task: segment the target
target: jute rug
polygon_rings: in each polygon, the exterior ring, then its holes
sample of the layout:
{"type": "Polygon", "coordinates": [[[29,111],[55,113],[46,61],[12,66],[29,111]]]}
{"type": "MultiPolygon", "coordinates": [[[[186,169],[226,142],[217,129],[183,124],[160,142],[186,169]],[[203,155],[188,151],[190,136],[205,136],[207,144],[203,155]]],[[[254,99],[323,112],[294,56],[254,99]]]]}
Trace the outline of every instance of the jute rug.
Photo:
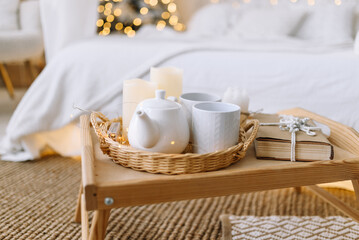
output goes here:
{"type": "MultiPolygon", "coordinates": [[[[277,216],[281,217],[304,216],[313,221],[319,217],[325,218],[332,217],[330,221],[335,222],[339,221],[335,216],[344,216],[336,210],[305,190],[299,195],[292,189],[277,190],[206,199],[176,202],[144,206],[123,208],[112,211],[106,239],[221,239],[222,232],[219,215],[226,214],[241,216],[244,220],[256,217],[277,216]]],[[[80,239],[81,233],[79,225],[72,222],[81,175],[80,168],[80,161],[61,157],[49,157],[40,160],[21,163],[4,162],[0,161],[0,239],[80,239]]],[[[338,189],[329,191],[355,208],[356,205],[354,193],[338,189]]]]}

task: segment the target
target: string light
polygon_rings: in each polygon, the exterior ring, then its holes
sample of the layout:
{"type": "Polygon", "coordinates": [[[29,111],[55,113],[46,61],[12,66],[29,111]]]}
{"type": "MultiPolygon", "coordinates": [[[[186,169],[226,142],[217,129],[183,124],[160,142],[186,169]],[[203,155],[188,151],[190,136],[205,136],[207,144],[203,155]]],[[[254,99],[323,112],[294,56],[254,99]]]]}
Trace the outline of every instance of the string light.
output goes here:
{"type": "Polygon", "coordinates": [[[270,0],[270,3],[273,5],[277,5],[278,4],[278,0],[270,0]]]}
{"type": "Polygon", "coordinates": [[[110,15],[112,13],[111,9],[105,9],[104,14],[106,16],[110,15]]]}
{"type": "Polygon", "coordinates": [[[158,4],[158,0],[150,0],[149,3],[150,5],[154,7],[155,6],[158,4]]]}
{"type": "Polygon", "coordinates": [[[178,31],[184,31],[185,29],[185,25],[181,23],[177,23],[174,27],[175,30],[178,31]]]}
{"type": "Polygon", "coordinates": [[[174,15],[172,15],[169,19],[169,23],[172,25],[176,25],[178,22],[178,16],[174,15]]]}
{"type": "Polygon", "coordinates": [[[142,22],[143,21],[139,18],[135,18],[133,21],[133,24],[136,26],[140,26],[142,22]]]}
{"type": "Polygon", "coordinates": [[[130,30],[127,34],[127,36],[131,38],[135,36],[136,32],[134,30],[130,30]]]}
{"type": "Polygon", "coordinates": [[[104,28],[103,31],[103,35],[105,35],[105,36],[109,34],[110,33],[110,29],[108,28],[104,28]]]}
{"type": "Polygon", "coordinates": [[[107,16],[106,20],[108,21],[106,22],[113,22],[114,20],[114,15],[111,15],[107,16]]]}
{"type": "Polygon", "coordinates": [[[129,31],[133,30],[131,26],[127,26],[124,30],[124,32],[126,35],[129,31]]]}
{"type": "Polygon", "coordinates": [[[115,29],[118,31],[122,30],[123,28],[123,24],[122,23],[118,23],[115,25],[115,29]]]}
{"type": "Polygon", "coordinates": [[[99,5],[97,9],[98,12],[101,13],[104,11],[105,7],[103,5],[99,5]]]}
{"type": "Polygon", "coordinates": [[[161,31],[165,28],[166,24],[167,23],[163,20],[159,20],[161,21],[158,21],[156,26],[157,30],[161,31]]]}
{"type": "Polygon", "coordinates": [[[315,0],[308,0],[308,5],[311,6],[315,5],[315,0]]]}
{"type": "Polygon", "coordinates": [[[169,12],[163,12],[161,15],[162,18],[165,19],[169,19],[171,15],[169,12]]]}
{"type": "Polygon", "coordinates": [[[177,7],[175,3],[171,3],[167,5],[169,6],[167,8],[169,12],[174,13],[176,11],[177,7]]]}
{"type": "Polygon", "coordinates": [[[102,27],[104,25],[104,21],[102,19],[98,19],[96,23],[97,27],[102,27]]]}
{"type": "Polygon", "coordinates": [[[142,7],[140,10],[140,14],[145,15],[148,13],[148,8],[146,7],[142,7]]]}
{"type": "Polygon", "coordinates": [[[114,11],[114,15],[117,17],[121,15],[122,14],[122,10],[120,8],[116,8],[114,11]]]}

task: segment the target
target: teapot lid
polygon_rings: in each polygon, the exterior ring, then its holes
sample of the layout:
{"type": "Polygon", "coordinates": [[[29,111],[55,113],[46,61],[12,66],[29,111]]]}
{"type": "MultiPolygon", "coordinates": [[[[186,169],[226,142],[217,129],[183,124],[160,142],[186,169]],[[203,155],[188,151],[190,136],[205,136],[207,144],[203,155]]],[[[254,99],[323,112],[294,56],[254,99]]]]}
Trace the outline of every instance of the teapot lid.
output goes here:
{"type": "Polygon", "coordinates": [[[156,90],[155,94],[155,98],[145,100],[140,103],[139,106],[144,108],[161,109],[177,109],[181,106],[179,104],[173,101],[167,100],[165,99],[166,91],[164,90],[156,90]]]}

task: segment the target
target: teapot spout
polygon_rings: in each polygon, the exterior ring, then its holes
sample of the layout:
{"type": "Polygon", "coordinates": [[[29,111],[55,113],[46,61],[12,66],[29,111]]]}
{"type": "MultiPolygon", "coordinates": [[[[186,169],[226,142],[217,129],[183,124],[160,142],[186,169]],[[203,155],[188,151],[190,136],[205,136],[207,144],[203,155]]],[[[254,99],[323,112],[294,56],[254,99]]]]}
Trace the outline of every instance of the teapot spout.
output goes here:
{"type": "Polygon", "coordinates": [[[134,120],[134,124],[133,128],[137,129],[135,130],[136,134],[131,134],[129,131],[129,137],[130,143],[132,146],[131,141],[135,139],[132,138],[136,138],[136,141],[141,147],[146,148],[151,148],[156,145],[158,141],[160,136],[159,129],[156,123],[151,119],[149,117],[146,113],[146,112],[140,110],[140,111],[135,112],[134,120]]]}

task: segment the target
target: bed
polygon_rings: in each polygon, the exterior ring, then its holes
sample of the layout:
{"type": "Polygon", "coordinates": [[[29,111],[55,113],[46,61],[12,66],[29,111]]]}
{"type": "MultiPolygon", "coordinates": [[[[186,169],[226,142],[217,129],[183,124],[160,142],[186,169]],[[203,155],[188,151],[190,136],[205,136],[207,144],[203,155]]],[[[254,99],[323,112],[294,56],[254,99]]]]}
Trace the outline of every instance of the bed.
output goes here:
{"type": "MultiPolygon", "coordinates": [[[[69,32],[57,19],[51,28],[47,17],[55,15],[60,18],[71,14],[68,9],[65,13],[60,8],[65,9],[70,0],[58,3],[48,0],[42,0],[42,19],[45,30],[45,46],[48,63],[46,67],[27,92],[11,118],[1,145],[0,155],[3,160],[21,161],[39,158],[44,150],[49,148],[64,156],[76,156],[80,154],[78,119],[80,115],[87,111],[101,111],[111,117],[122,114],[122,82],[127,79],[138,78],[149,79],[149,69],[153,66],[174,66],[184,69],[184,92],[194,91],[209,92],[222,95],[228,86],[237,86],[247,89],[250,99],[250,110],[255,111],[263,108],[265,112],[276,112],[280,110],[295,107],[301,107],[345,124],[359,130],[359,96],[356,91],[359,86],[359,55],[355,54],[355,41],[330,42],[304,41],[296,38],[246,39],[231,36],[207,38],[190,33],[177,33],[170,29],[159,32],[152,26],[143,27],[134,39],[116,35],[108,37],[96,36],[93,27],[85,27],[77,32],[69,32]]],[[[182,15],[188,17],[197,9],[205,3],[197,0],[195,5],[191,1],[178,1],[178,5],[188,10],[182,15]]],[[[78,24],[95,22],[96,16],[93,11],[83,11],[83,15],[78,20],[78,24]]],[[[88,9],[96,9],[97,1],[86,1],[88,9]]],[[[75,0],[73,4],[83,5],[85,0],[75,0]]],[[[66,19],[73,22],[77,19],[66,19]]],[[[79,9],[72,5],[72,9],[79,9]]]]}

